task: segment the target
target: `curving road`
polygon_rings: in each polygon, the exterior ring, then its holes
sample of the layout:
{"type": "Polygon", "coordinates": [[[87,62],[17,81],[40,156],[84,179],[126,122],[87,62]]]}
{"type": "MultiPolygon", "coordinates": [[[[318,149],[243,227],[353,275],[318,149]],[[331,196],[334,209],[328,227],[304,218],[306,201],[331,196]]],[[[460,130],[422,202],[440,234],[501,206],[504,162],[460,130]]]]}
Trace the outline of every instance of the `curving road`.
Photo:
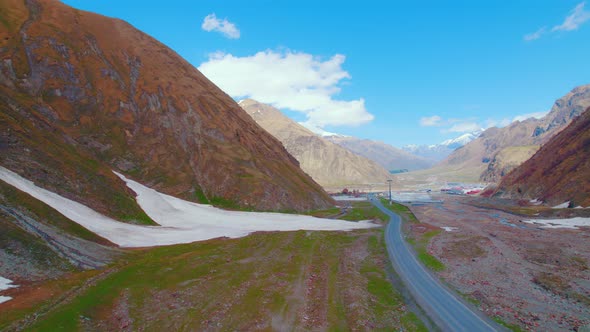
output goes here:
{"type": "Polygon", "coordinates": [[[385,237],[388,253],[394,267],[418,303],[432,320],[444,331],[464,331],[468,332],[481,331],[505,331],[505,329],[494,322],[477,314],[459,300],[422,266],[408,247],[402,236],[401,227],[401,218],[390,210],[386,208],[376,198],[370,198],[373,204],[390,217],[390,221],[386,228],[385,237]]]}

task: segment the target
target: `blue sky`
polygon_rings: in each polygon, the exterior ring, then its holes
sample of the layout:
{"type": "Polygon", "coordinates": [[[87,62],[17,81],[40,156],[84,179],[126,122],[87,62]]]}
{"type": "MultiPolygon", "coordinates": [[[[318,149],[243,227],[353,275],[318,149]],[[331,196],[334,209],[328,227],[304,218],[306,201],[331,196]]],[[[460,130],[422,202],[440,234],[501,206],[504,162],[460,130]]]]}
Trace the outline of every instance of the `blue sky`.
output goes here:
{"type": "Polygon", "coordinates": [[[339,1],[247,1],[239,0],[163,1],[65,0],[71,6],[123,19],[172,48],[235,98],[252,97],[276,105],[296,120],[334,132],[383,141],[395,145],[436,143],[474,128],[507,124],[517,116],[547,112],[555,100],[576,86],[590,83],[590,5],[578,0],[528,1],[384,1],[343,2],[339,1]]]}

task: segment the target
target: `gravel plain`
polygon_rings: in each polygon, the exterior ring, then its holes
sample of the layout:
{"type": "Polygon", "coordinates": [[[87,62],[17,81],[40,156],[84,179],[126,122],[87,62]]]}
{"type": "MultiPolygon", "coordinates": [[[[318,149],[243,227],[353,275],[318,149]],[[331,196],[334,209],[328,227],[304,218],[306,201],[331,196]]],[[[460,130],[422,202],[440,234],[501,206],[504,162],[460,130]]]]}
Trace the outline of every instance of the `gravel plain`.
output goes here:
{"type": "Polygon", "coordinates": [[[575,331],[590,323],[590,271],[588,267],[590,256],[590,226],[577,229],[549,229],[533,224],[523,223],[531,217],[517,215],[494,209],[478,207],[478,199],[461,196],[435,195],[436,198],[444,200],[443,204],[431,204],[411,206],[411,210],[422,224],[410,225],[409,231],[415,235],[437,227],[441,229],[440,233],[432,239],[427,250],[445,264],[446,270],[437,273],[442,279],[489,315],[526,330],[545,331],[575,331]]]}

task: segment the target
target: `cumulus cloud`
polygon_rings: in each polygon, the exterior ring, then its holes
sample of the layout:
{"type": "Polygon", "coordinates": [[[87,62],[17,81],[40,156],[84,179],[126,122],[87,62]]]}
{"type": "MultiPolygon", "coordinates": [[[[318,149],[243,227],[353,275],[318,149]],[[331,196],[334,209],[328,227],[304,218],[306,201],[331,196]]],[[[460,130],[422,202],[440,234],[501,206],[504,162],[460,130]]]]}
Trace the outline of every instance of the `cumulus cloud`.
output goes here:
{"type": "Polygon", "coordinates": [[[465,133],[483,130],[493,127],[498,127],[500,128],[505,127],[516,121],[523,121],[530,118],[541,119],[550,112],[548,110],[543,112],[536,112],[518,115],[513,117],[512,119],[506,117],[501,119],[488,118],[487,120],[481,120],[476,117],[464,118],[442,118],[438,116],[424,117],[420,119],[420,126],[436,126],[441,128],[440,133],[465,133]]]}
{"type": "Polygon", "coordinates": [[[543,27],[532,33],[526,35],[522,38],[526,41],[531,41],[539,39],[546,31],[546,27],[543,27]]]}
{"type": "Polygon", "coordinates": [[[351,78],[350,74],[341,68],[346,56],[337,54],[328,59],[322,59],[310,54],[287,51],[276,51],[266,50],[250,56],[240,57],[220,52],[211,54],[208,60],[200,65],[198,69],[228,94],[235,98],[252,98],[264,103],[271,104],[278,108],[301,112],[305,114],[307,118],[305,124],[322,128],[327,125],[336,126],[364,124],[373,120],[374,116],[366,111],[364,98],[360,98],[356,100],[338,100],[334,98],[341,90],[339,84],[343,81],[351,78]]]}
{"type": "Polygon", "coordinates": [[[213,12],[205,17],[201,26],[203,30],[210,32],[212,31],[216,31],[221,33],[228,38],[233,39],[238,39],[240,36],[240,32],[234,23],[229,22],[227,19],[219,20],[213,12]]]}
{"type": "Polygon", "coordinates": [[[552,28],[552,31],[571,31],[576,30],[584,23],[590,19],[590,12],[585,10],[584,11],[585,2],[581,2],[583,3],[578,4],[565,19],[563,23],[552,28]]]}
{"type": "Polygon", "coordinates": [[[434,116],[426,117],[422,117],[420,120],[420,125],[423,126],[427,127],[432,126],[437,126],[441,125],[441,120],[443,119],[439,116],[435,115],[434,116]]]}
{"type": "Polygon", "coordinates": [[[536,112],[525,114],[519,115],[514,117],[512,121],[512,122],[519,121],[523,121],[530,118],[540,119],[542,118],[550,112],[548,111],[545,111],[541,112],[536,112]]]}
{"type": "Polygon", "coordinates": [[[555,26],[548,32],[545,26],[532,33],[527,34],[522,38],[526,41],[531,41],[536,40],[540,38],[544,35],[551,32],[568,31],[573,31],[578,29],[581,25],[590,20],[590,11],[585,10],[585,6],[586,2],[582,2],[577,5],[564,20],[563,23],[555,26]]]}
{"type": "Polygon", "coordinates": [[[425,127],[441,127],[440,131],[443,133],[464,133],[476,131],[480,130],[484,127],[478,123],[477,118],[444,118],[437,115],[426,117],[421,117],[419,121],[420,126],[425,127]]]}

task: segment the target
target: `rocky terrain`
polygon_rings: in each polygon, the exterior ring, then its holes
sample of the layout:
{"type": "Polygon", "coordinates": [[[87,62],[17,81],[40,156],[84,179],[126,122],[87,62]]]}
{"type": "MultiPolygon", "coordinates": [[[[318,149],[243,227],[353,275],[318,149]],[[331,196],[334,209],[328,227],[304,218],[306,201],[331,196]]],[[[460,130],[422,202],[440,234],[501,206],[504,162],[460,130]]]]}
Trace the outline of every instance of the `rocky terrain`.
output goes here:
{"type": "MultiPolygon", "coordinates": [[[[590,323],[590,248],[586,245],[590,236],[590,228],[584,226],[577,229],[549,229],[522,222],[530,217],[510,213],[481,205],[480,198],[468,198],[459,196],[441,195],[436,197],[444,200],[444,204],[429,204],[410,207],[419,222],[407,223],[407,233],[417,241],[427,239],[426,251],[442,263],[442,269],[437,274],[465,297],[470,302],[479,307],[488,315],[499,319],[515,328],[534,331],[574,331],[590,323]]],[[[487,205],[502,206],[503,201],[486,201],[487,205]]]]}
{"type": "Polygon", "coordinates": [[[56,278],[65,274],[80,270],[101,268],[121,256],[122,252],[112,243],[98,236],[68,219],[53,209],[36,200],[30,196],[0,181],[0,275],[14,280],[32,282],[56,278]]]}
{"type": "Polygon", "coordinates": [[[324,187],[331,187],[355,184],[384,183],[390,176],[389,172],[373,161],[352,152],[316,134],[282,114],[279,110],[269,105],[263,104],[251,99],[246,99],[238,103],[258,124],[282,142],[288,152],[298,160],[303,170],[324,187]]]}
{"type": "MultiPolygon", "coordinates": [[[[510,147],[539,146],[546,143],[555,135],[569,124],[573,119],[581,114],[590,104],[590,85],[585,85],[576,88],[563,97],[556,101],[549,114],[540,119],[531,118],[523,121],[516,121],[503,128],[492,127],[485,131],[476,139],[456,150],[448,157],[434,167],[433,172],[437,170],[443,173],[451,169],[470,175],[471,181],[477,181],[485,179],[497,179],[497,175],[502,174],[502,168],[501,163],[489,164],[501,150],[510,147]],[[499,165],[501,169],[495,169],[495,165],[499,165]]],[[[524,162],[526,158],[513,163],[515,165],[524,162]]]]}
{"type": "Polygon", "coordinates": [[[275,210],[307,210],[329,206],[332,201],[318,184],[300,169],[298,163],[277,140],[261,128],[230,98],[187,62],[167,47],[122,21],[74,9],[56,0],[7,0],[0,3],[3,27],[0,33],[0,164],[52,191],[85,204],[102,213],[118,219],[137,223],[154,224],[135,203],[133,193],[112,173],[113,169],[165,193],[193,201],[209,202],[221,206],[275,210]]]}
{"type": "Polygon", "coordinates": [[[328,140],[345,148],[353,152],[376,162],[389,171],[404,170],[416,170],[428,168],[434,164],[434,161],[426,158],[417,156],[409,152],[394,147],[386,143],[370,140],[347,136],[325,136],[328,140]]]}
{"type": "Polygon", "coordinates": [[[499,151],[488,164],[487,168],[480,177],[482,181],[490,183],[497,183],[512,170],[517,167],[530,158],[538,151],[539,146],[535,145],[530,146],[513,146],[507,147],[499,151]]]}
{"type": "Polygon", "coordinates": [[[572,207],[582,206],[590,207],[590,112],[590,108],[576,118],[564,129],[552,138],[535,154],[529,159],[502,179],[502,181],[496,190],[495,195],[520,199],[524,198],[530,200],[534,199],[556,205],[569,202],[572,207]]]}

